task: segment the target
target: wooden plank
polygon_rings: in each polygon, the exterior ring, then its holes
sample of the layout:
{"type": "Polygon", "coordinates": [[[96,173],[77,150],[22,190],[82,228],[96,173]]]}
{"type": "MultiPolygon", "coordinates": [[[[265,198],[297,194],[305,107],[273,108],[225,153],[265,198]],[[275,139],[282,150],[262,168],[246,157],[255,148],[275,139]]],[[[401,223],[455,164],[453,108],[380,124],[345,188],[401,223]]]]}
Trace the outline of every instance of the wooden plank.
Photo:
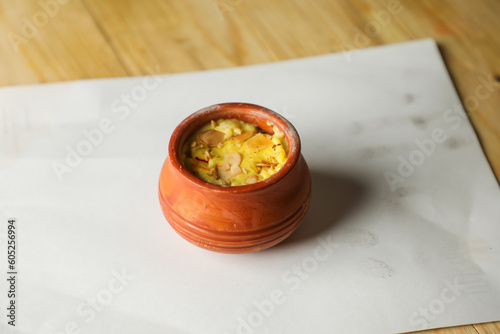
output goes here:
{"type": "Polygon", "coordinates": [[[148,73],[146,67],[158,68],[163,73],[181,72],[235,66],[254,63],[269,62],[273,59],[245,22],[234,17],[231,9],[218,5],[216,1],[168,1],[156,0],[141,2],[129,0],[119,2],[111,0],[93,1],[84,0],[84,3],[97,21],[103,34],[131,75],[142,75],[148,73]]]}
{"type": "Polygon", "coordinates": [[[18,1],[1,1],[0,6],[0,34],[6,37],[1,39],[0,46],[0,86],[21,84],[95,78],[124,76],[126,73],[113,52],[97,29],[91,17],[79,1],[72,1],[62,5],[53,0],[52,6],[42,7],[38,2],[18,1]]]}
{"type": "Polygon", "coordinates": [[[478,334],[478,332],[473,325],[468,325],[466,326],[460,326],[452,327],[422,331],[407,333],[410,334],[478,334]]]}
{"type": "Polygon", "coordinates": [[[479,334],[499,334],[500,332],[500,322],[493,322],[489,323],[479,324],[474,325],[474,326],[479,334]]]}

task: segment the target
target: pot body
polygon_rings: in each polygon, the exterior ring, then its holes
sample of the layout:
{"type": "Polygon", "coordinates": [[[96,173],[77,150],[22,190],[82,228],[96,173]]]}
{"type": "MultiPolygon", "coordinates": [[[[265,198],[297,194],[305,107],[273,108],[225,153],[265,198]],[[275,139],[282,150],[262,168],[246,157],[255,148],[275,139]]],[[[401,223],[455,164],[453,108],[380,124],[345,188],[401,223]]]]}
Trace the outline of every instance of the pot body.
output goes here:
{"type": "MultiPolygon", "coordinates": [[[[190,133],[186,134],[179,138],[190,122],[188,121],[175,131],[171,138],[169,154],[162,167],[159,183],[159,197],[162,210],[167,220],[179,235],[195,245],[209,250],[226,253],[246,253],[259,251],[274,246],[288,237],[300,224],[309,207],[311,195],[311,180],[309,170],[305,160],[300,153],[300,143],[290,143],[298,138],[286,133],[289,122],[282,127],[291,147],[288,158],[290,165],[264,181],[249,186],[223,187],[209,184],[198,179],[187,171],[179,161],[180,157],[179,153],[183,143],[190,133]]],[[[214,112],[213,115],[205,116],[207,120],[220,118],[220,113],[214,112]]],[[[238,111],[234,104],[223,104],[222,106],[230,105],[234,110],[238,111]]],[[[247,107],[254,105],[239,104],[247,107]]],[[[293,128],[292,135],[297,134],[293,128]]],[[[271,112],[273,116],[280,117],[271,112]]]]}

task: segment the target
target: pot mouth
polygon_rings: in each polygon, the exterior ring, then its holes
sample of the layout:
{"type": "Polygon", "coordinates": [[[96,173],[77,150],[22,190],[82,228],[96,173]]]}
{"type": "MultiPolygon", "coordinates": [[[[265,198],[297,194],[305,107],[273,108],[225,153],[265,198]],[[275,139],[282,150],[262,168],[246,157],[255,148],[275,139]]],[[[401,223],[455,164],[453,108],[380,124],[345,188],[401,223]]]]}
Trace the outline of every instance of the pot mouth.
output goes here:
{"type": "Polygon", "coordinates": [[[202,188],[218,192],[229,193],[240,193],[253,191],[267,187],[281,179],[290,172],[295,165],[300,155],[301,147],[299,135],[291,123],[279,114],[267,108],[254,104],[233,102],[235,103],[222,103],[206,107],[192,114],[182,121],[176,128],[172,134],[169,144],[169,158],[172,165],[181,175],[192,183],[202,188]],[[200,179],[189,171],[183,164],[181,160],[181,154],[183,146],[186,140],[201,127],[213,120],[219,119],[237,119],[257,126],[266,133],[273,134],[273,126],[276,126],[284,134],[288,144],[288,156],[286,161],[282,168],[277,172],[269,177],[253,184],[238,186],[222,186],[209,183],[200,179]]]}

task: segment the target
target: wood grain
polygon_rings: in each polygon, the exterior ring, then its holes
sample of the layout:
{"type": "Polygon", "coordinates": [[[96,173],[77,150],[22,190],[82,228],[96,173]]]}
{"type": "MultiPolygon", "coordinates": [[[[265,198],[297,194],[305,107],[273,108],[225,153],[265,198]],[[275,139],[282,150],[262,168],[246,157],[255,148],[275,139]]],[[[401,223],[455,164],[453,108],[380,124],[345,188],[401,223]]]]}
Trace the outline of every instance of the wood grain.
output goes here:
{"type": "Polygon", "coordinates": [[[126,75],[115,54],[97,28],[92,18],[79,1],[71,1],[64,5],[60,5],[56,12],[54,8],[54,16],[50,17],[36,1],[22,1],[10,2],[2,1],[0,7],[0,33],[1,37],[0,52],[1,68],[0,85],[9,85],[82,79],[121,76],[126,75]],[[47,18],[44,22],[43,17],[47,18]]]}
{"type": "Polygon", "coordinates": [[[500,333],[500,322],[493,322],[491,323],[480,324],[474,325],[474,326],[478,333],[481,334],[495,334],[500,333]]]}
{"type": "MultiPolygon", "coordinates": [[[[429,37],[436,39],[440,46],[442,54],[494,172],[500,181],[500,22],[500,0],[471,0],[354,0],[350,1],[312,0],[148,0],[141,1],[127,0],[55,0],[35,1],[0,1],[0,86],[4,86],[80,79],[144,75],[151,72],[172,73],[261,63],[335,52],[346,52],[353,49],[429,37]]],[[[421,333],[500,333],[500,322],[427,331],[421,333]]]]}
{"type": "Polygon", "coordinates": [[[423,331],[408,333],[411,334],[417,334],[415,333],[422,334],[477,334],[478,332],[474,326],[473,325],[470,325],[466,326],[461,326],[453,327],[438,329],[423,331]]]}

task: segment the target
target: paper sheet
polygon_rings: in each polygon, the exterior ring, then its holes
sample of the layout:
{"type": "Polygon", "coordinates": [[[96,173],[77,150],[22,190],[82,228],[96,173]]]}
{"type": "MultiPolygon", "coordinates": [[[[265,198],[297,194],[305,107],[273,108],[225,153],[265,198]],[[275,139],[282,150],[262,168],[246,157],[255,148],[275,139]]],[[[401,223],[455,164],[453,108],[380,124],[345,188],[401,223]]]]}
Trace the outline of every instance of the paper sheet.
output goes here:
{"type": "MultiPolygon", "coordinates": [[[[229,333],[387,333],[500,320],[500,190],[459,101],[434,40],[423,40],[362,50],[348,55],[342,53],[262,65],[191,73],[0,88],[0,230],[2,238],[2,268],[6,268],[7,224],[14,217],[17,225],[17,274],[16,327],[8,325],[7,280],[1,279],[1,332],[52,334],[59,333],[229,333]],[[157,197],[157,183],[171,133],[180,121],[200,108],[220,102],[248,102],[263,105],[286,116],[298,130],[313,178],[313,197],[310,210],[301,227],[285,242],[268,250],[248,255],[218,254],[195,247],[178,236],[163,218],[157,197]]],[[[144,66],[155,70],[155,63],[144,66]]]]}

